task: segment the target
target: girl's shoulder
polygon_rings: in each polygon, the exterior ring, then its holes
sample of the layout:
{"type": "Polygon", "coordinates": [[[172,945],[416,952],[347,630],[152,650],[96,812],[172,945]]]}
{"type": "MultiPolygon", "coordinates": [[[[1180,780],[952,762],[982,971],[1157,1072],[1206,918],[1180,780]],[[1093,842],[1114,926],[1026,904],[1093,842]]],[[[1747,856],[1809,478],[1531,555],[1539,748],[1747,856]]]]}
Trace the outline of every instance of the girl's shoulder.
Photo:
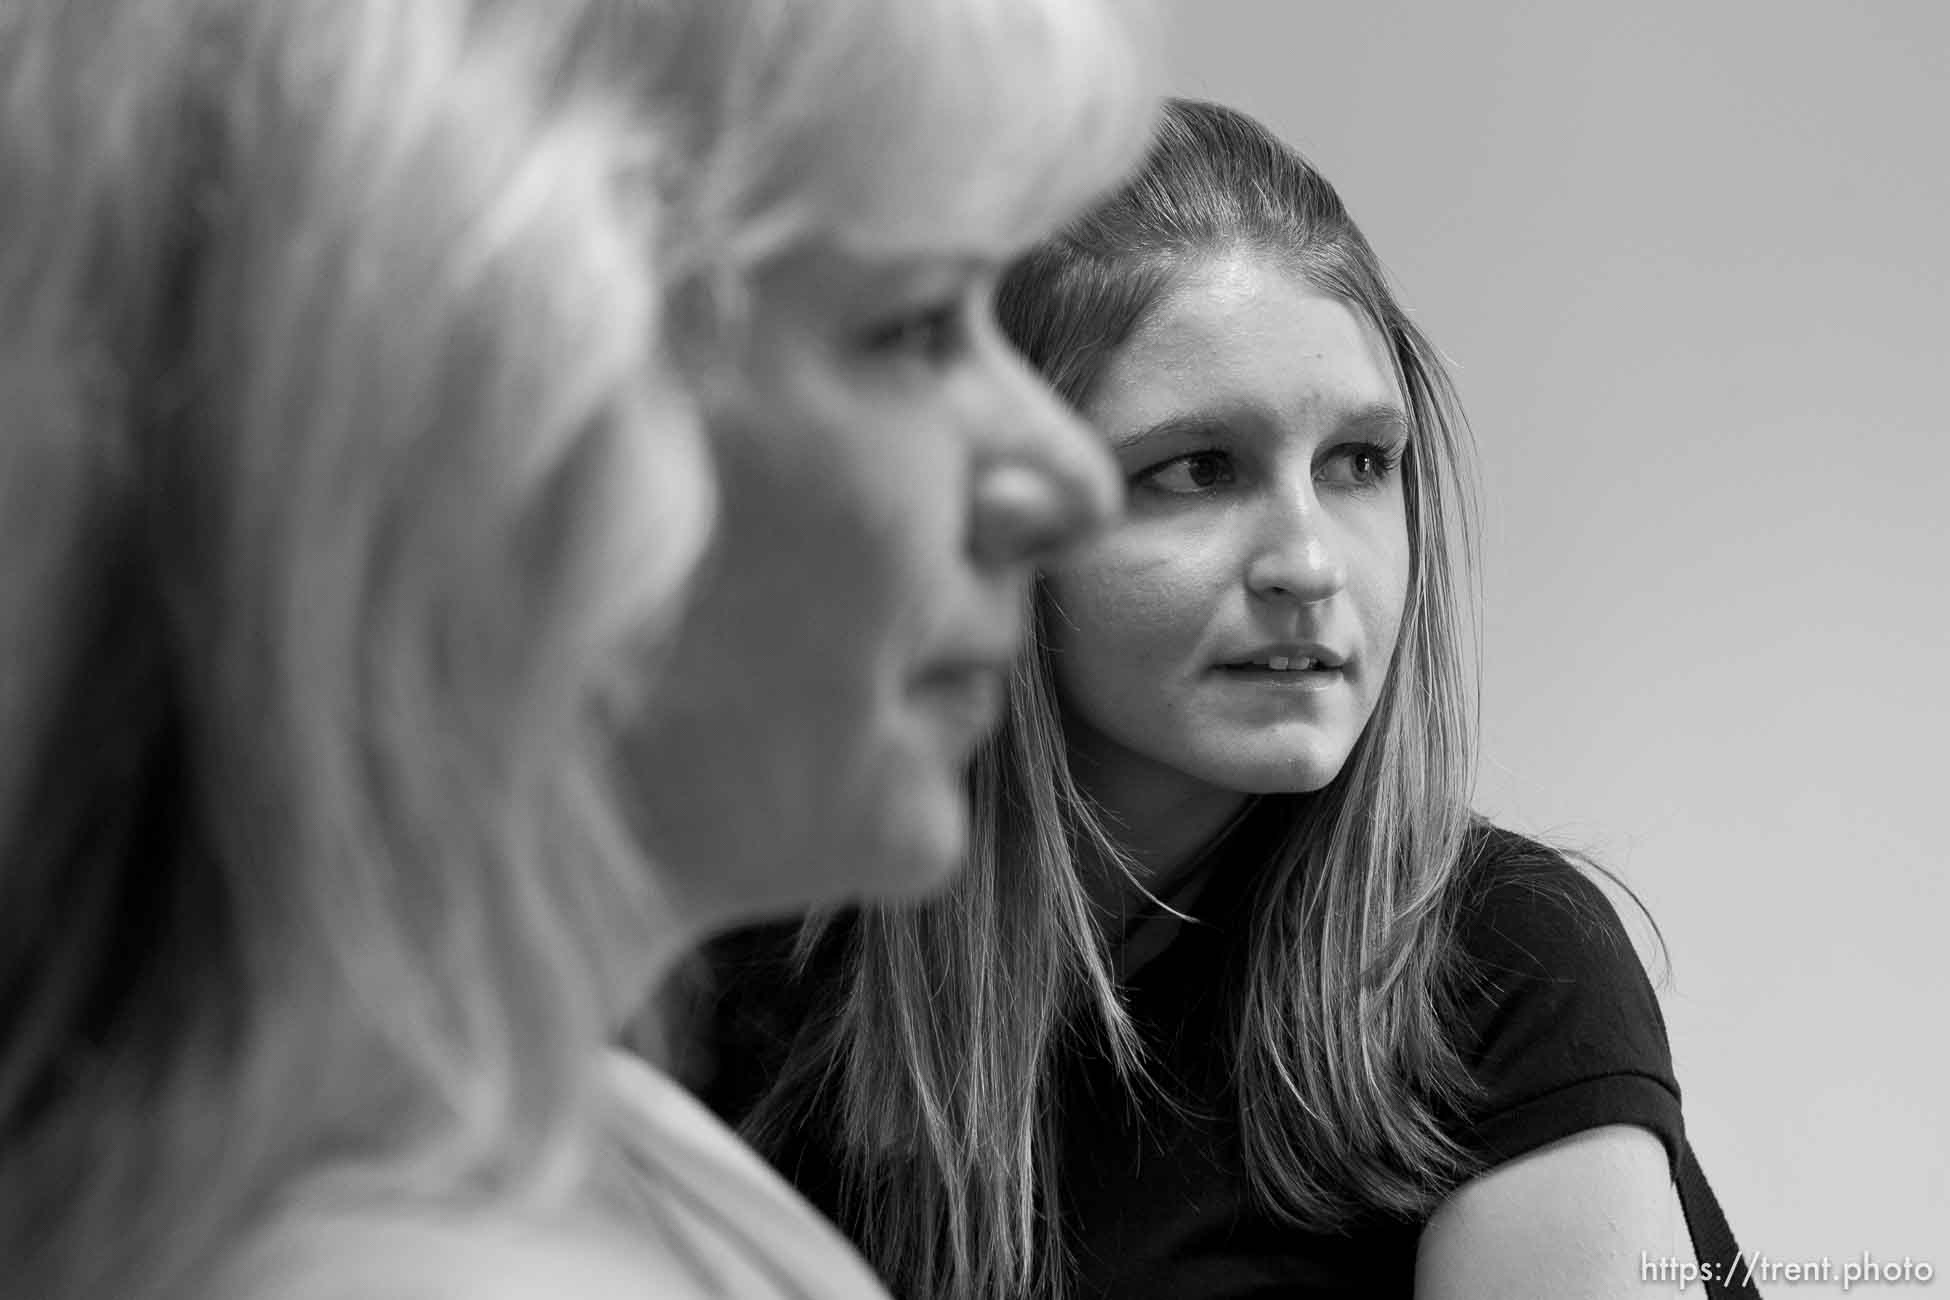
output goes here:
{"type": "Polygon", "coordinates": [[[1465,1142],[1493,1164],[1602,1123],[1623,1123],[1651,1129],[1676,1157],[1683,1132],[1666,1028],[1655,990],[1619,911],[1592,877],[1602,872],[1533,839],[1483,822],[1475,828],[1466,858],[1456,925],[1449,1022],[1454,1028],[1453,1043],[1477,1088],[1467,1110],[1465,1142]]]}
{"type": "Polygon", "coordinates": [[[1465,847],[1458,894],[1458,936],[1464,952],[1476,959],[1544,974],[1576,968],[1594,961],[1605,966],[1625,961],[1642,975],[1632,940],[1616,906],[1593,877],[1604,876],[1626,893],[1623,884],[1599,867],[1522,834],[1479,819],[1465,847]]]}

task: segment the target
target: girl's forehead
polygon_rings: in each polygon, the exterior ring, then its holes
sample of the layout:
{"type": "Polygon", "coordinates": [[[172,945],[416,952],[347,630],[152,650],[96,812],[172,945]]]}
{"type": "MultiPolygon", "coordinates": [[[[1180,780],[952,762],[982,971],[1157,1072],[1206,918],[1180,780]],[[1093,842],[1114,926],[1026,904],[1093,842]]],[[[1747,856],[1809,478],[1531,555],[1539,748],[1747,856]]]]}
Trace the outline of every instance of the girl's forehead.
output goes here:
{"type": "Polygon", "coordinates": [[[1391,357],[1384,328],[1364,303],[1322,285],[1295,266],[1292,259],[1276,250],[1236,247],[1189,259],[1173,272],[1151,309],[1133,331],[1126,348],[1137,348],[1161,333],[1203,340],[1222,351],[1233,338],[1241,321],[1273,319],[1292,325],[1304,319],[1323,342],[1340,335],[1342,343],[1357,339],[1360,348],[1381,357],[1391,357]]]}
{"type": "Polygon", "coordinates": [[[1182,276],[1109,360],[1088,404],[1092,418],[1116,432],[1181,424],[1192,411],[1214,420],[1310,429],[1322,419],[1343,420],[1390,411],[1404,427],[1408,424],[1397,367],[1381,333],[1358,305],[1319,289],[1275,259],[1218,261],[1182,276]]]}

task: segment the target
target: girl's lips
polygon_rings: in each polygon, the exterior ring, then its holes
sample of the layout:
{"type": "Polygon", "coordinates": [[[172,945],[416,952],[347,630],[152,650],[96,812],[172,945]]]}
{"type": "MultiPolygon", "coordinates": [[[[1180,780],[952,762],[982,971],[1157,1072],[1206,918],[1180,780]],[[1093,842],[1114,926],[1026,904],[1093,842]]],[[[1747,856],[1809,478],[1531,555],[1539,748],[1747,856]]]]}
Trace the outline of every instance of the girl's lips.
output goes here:
{"type": "Polygon", "coordinates": [[[1217,666],[1226,670],[1240,670],[1253,669],[1278,671],[1337,670],[1345,667],[1348,656],[1320,643],[1310,642],[1267,643],[1237,654],[1217,666]]]}
{"type": "Polygon", "coordinates": [[[1250,664],[1234,665],[1220,665],[1216,672],[1227,681],[1273,689],[1304,691],[1325,689],[1343,680],[1342,668],[1325,666],[1281,669],[1250,664]]]}

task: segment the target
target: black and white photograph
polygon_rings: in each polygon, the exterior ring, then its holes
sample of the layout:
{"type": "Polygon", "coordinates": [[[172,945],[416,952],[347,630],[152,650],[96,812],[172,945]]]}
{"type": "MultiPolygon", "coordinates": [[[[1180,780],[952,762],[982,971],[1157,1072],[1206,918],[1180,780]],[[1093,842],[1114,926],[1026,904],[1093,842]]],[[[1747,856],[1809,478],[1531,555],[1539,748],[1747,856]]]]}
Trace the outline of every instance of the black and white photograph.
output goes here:
{"type": "Polygon", "coordinates": [[[1950,860],[1934,821],[1950,772],[1950,6],[1935,0],[1465,0],[0,0],[0,1300],[1617,1300],[1925,1296],[1950,1285],[1950,860]]]}

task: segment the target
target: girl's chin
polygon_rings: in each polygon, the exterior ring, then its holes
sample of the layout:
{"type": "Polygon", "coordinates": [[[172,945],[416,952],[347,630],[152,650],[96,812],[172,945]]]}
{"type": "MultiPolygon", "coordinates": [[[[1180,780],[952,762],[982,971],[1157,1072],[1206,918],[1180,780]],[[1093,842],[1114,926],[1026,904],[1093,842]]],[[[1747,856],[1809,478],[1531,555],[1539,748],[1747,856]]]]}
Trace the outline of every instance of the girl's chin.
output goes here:
{"type": "Polygon", "coordinates": [[[1316,792],[1330,784],[1338,775],[1346,760],[1345,753],[1323,754],[1315,752],[1234,757],[1213,767],[1205,776],[1210,784],[1244,794],[1303,794],[1316,792]]]}

